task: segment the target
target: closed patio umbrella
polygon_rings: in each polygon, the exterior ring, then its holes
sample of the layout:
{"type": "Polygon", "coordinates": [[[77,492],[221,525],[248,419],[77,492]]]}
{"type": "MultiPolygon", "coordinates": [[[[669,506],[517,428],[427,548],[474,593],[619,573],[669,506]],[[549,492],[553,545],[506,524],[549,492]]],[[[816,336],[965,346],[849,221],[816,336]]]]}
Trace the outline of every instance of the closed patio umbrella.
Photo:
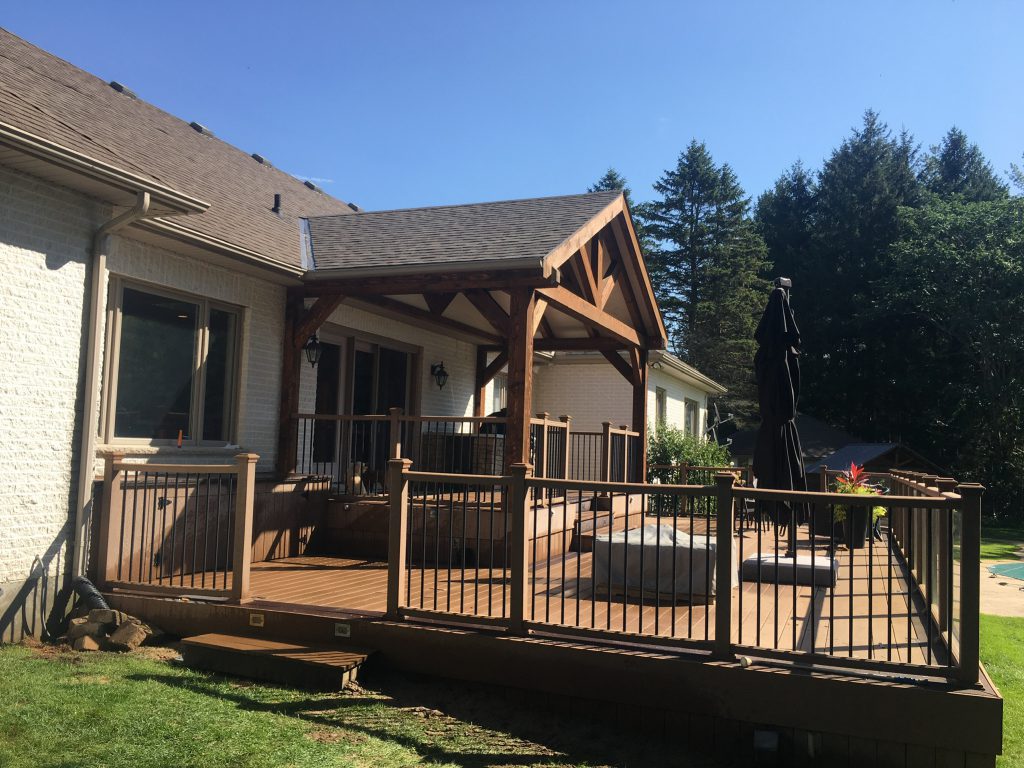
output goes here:
{"type": "MultiPolygon", "coordinates": [[[[800,390],[799,350],[801,337],[789,303],[788,288],[791,284],[787,278],[776,279],[766,307],[755,332],[758,347],[754,362],[761,418],[753,460],[753,473],[757,480],[758,487],[785,490],[807,490],[799,433],[794,422],[800,390]]],[[[772,512],[773,521],[777,524],[789,522],[789,552],[795,555],[795,527],[802,522],[802,504],[801,509],[776,507],[772,512]]]]}

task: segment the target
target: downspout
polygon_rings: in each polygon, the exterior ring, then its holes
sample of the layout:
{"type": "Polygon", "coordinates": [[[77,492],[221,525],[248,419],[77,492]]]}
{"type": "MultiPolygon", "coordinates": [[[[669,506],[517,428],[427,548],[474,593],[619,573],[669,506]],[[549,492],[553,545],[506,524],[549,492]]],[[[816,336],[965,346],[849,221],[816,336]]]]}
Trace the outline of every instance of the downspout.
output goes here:
{"type": "Polygon", "coordinates": [[[92,270],[90,279],[89,308],[82,432],[80,447],[80,462],[78,474],[78,488],[73,535],[72,576],[85,575],[88,557],[88,530],[91,524],[95,467],[96,442],[99,430],[99,392],[102,347],[99,338],[106,306],[104,295],[107,272],[107,248],[109,235],[149,215],[151,201],[150,192],[138,191],[134,207],[99,226],[93,236],[91,251],[92,270]]]}

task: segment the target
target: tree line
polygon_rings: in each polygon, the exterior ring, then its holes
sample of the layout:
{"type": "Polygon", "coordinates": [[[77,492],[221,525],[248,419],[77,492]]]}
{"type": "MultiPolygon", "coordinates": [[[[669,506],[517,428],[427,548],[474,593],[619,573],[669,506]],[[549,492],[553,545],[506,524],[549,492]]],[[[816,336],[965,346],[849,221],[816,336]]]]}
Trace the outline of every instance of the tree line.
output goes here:
{"type": "Polygon", "coordinates": [[[752,373],[753,335],[773,275],[793,278],[792,304],[803,336],[801,410],[869,441],[904,443],[962,480],[982,481],[988,488],[986,508],[1001,517],[1024,519],[1024,199],[1012,191],[1024,192],[1024,170],[1013,164],[1004,180],[963,132],[952,127],[938,144],[924,151],[908,130],[894,132],[870,110],[817,170],[796,162],[755,203],[746,195],[729,163],[716,163],[704,143],[694,140],[654,185],[654,199],[633,204],[624,178],[610,169],[591,189],[625,188],[666,323],[671,350],[729,388],[730,407],[743,411],[756,399],[752,373]]]}

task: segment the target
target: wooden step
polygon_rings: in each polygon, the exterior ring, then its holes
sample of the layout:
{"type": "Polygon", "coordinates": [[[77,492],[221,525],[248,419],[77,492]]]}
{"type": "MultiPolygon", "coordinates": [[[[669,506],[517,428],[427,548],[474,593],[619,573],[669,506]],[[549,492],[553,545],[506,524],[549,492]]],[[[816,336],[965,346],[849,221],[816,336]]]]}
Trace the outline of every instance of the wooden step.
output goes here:
{"type": "Polygon", "coordinates": [[[190,667],[298,687],[322,690],[339,690],[355,680],[359,670],[373,652],[334,646],[310,645],[237,635],[211,633],[184,638],[180,644],[184,663],[190,667]]]}

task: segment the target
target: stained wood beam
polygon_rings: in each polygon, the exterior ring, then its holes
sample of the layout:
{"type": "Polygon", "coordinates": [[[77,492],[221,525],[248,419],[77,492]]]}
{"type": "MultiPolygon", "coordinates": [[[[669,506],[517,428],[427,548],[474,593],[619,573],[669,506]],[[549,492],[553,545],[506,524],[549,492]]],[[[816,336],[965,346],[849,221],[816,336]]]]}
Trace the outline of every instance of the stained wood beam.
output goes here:
{"type": "Polygon", "coordinates": [[[288,342],[296,338],[296,331],[304,311],[304,303],[301,289],[288,289],[285,310],[285,328],[282,361],[281,387],[278,422],[278,448],[276,460],[277,474],[282,480],[295,472],[297,459],[297,436],[292,417],[298,412],[301,357],[298,344],[288,342]]]}
{"type": "Polygon", "coordinates": [[[454,292],[443,292],[441,293],[424,293],[423,297],[427,305],[431,312],[437,315],[441,316],[458,294],[454,292]]]}
{"type": "Polygon", "coordinates": [[[345,296],[337,294],[319,297],[297,322],[292,339],[293,346],[302,347],[312,334],[317,331],[336,309],[345,296]]]}
{"type": "Polygon", "coordinates": [[[505,310],[496,301],[489,291],[483,290],[468,290],[463,293],[470,302],[495,330],[500,336],[507,336],[509,332],[509,317],[505,310]]]}
{"type": "Polygon", "coordinates": [[[532,332],[536,307],[536,292],[529,289],[515,289],[510,291],[510,332],[508,342],[508,377],[507,382],[508,404],[508,418],[506,427],[505,450],[506,469],[513,464],[529,462],[530,419],[532,403],[534,338],[532,332]]]}
{"type": "Polygon", "coordinates": [[[599,289],[598,282],[594,275],[591,257],[591,247],[586,243],[581,246],[579,253],[571,259],[569,263],[578,283],[581,287],[585,298],[602,309],[603,305],[599,303],[599,289]]]}
{"type": "Polygon", "coordinates": [[[640,477],[646,482],[647,470],[647,450],[648,442],[646,436],[648,399],[647,395],[648,379],[648,351],[644,349],[636,349],[634,359],[636,378],[633,386],[632,399],[632,429],[640,434],[640,449],[642,453],[640,463],[640,477]]]}
{"type": "Polygon", "coordinates": [[[578,320],[594,330],[601,331],[633,346],[645,346],[646,340],[635,329],[568,290],[563,287],[538,289],[537,293],[548,301],[557,309],[578,320]]]}
{"type": "Polygon", "coordinates": [[[651,341],[659,343],[650,348],[666,348],[666,332],[661,315],[653,296],[653,288],[643,260],[642,252],[632,227],[625,219],[626,215],[624,211],[614,219],[611,227],[618,247],[623,257],[622,262],[628,279],[623,282],[638,286],[647,301],[640,301],[641,296],[636,296],[638,307],[644,316],[651,341]],[[635,253],[636,258],[625,258],[630,251],[635,253]]]}
{"type": "Polygon", "coordinates": [[[478,385],[481,387],[486,386],[501,370],[507,364],[509,359],[508,352],[503,350],[499,352],[495,358],[490,363],[485,365],[478,380],[478,385]]]}
{"type": "MultiPolygon", "coordinates": [[[[627,344],[619,340],[607,337],[574,337],[570,338],[551,338],[534,340],[534,351],[599,351],[603,349],[608,350],[621,350],[629,348],[627,344]]],[[[480,347],[488,352],[500,352],[504,348],[498,345],[487,345],[480,347]]]]}
{"type": "Polygon", "coordinates": [[[386,296],[361,296],[359,301],[402,317],[412,319],[422,323],[431,325],[437,328],[454,332],[464,337],[469,337],[487,341],[494,344],[504,345],[504,338],[473,326],[417,308],[386,296]]]}
{"type": "Polygon", "coordinates": [[[306,295],[321,295],[333,293],[342,293],[352,297],[387,295],[422,294],[427,284],[434,293],[456,292],[475,289],[490,290],[502,290],[514,287],[540,287],[557,285],[558,270],[551,270],[546,276],[541,268],[533,269],[514,269],[471,272],[444,272],[381,276],[349,277],[306,279],[305,284],[306,295]]]}
{"type": "Polygon", "coordinates": [[[635,387],[636,381],[634,373],[635,373],[633,366],[628,362],[616,351],[604,350],[600,350],[605,359],[630,383],[630,385],[635,387]]]}
{"type": "Polygon", "coordinates": [[[540,297],[537,297],[536,302],[536,306],[534,316],[533,331],[533,335],[536,336],[538,331],[542,328],[544,321],[544,313],[548,305],[547,301],[540,297]]]}

